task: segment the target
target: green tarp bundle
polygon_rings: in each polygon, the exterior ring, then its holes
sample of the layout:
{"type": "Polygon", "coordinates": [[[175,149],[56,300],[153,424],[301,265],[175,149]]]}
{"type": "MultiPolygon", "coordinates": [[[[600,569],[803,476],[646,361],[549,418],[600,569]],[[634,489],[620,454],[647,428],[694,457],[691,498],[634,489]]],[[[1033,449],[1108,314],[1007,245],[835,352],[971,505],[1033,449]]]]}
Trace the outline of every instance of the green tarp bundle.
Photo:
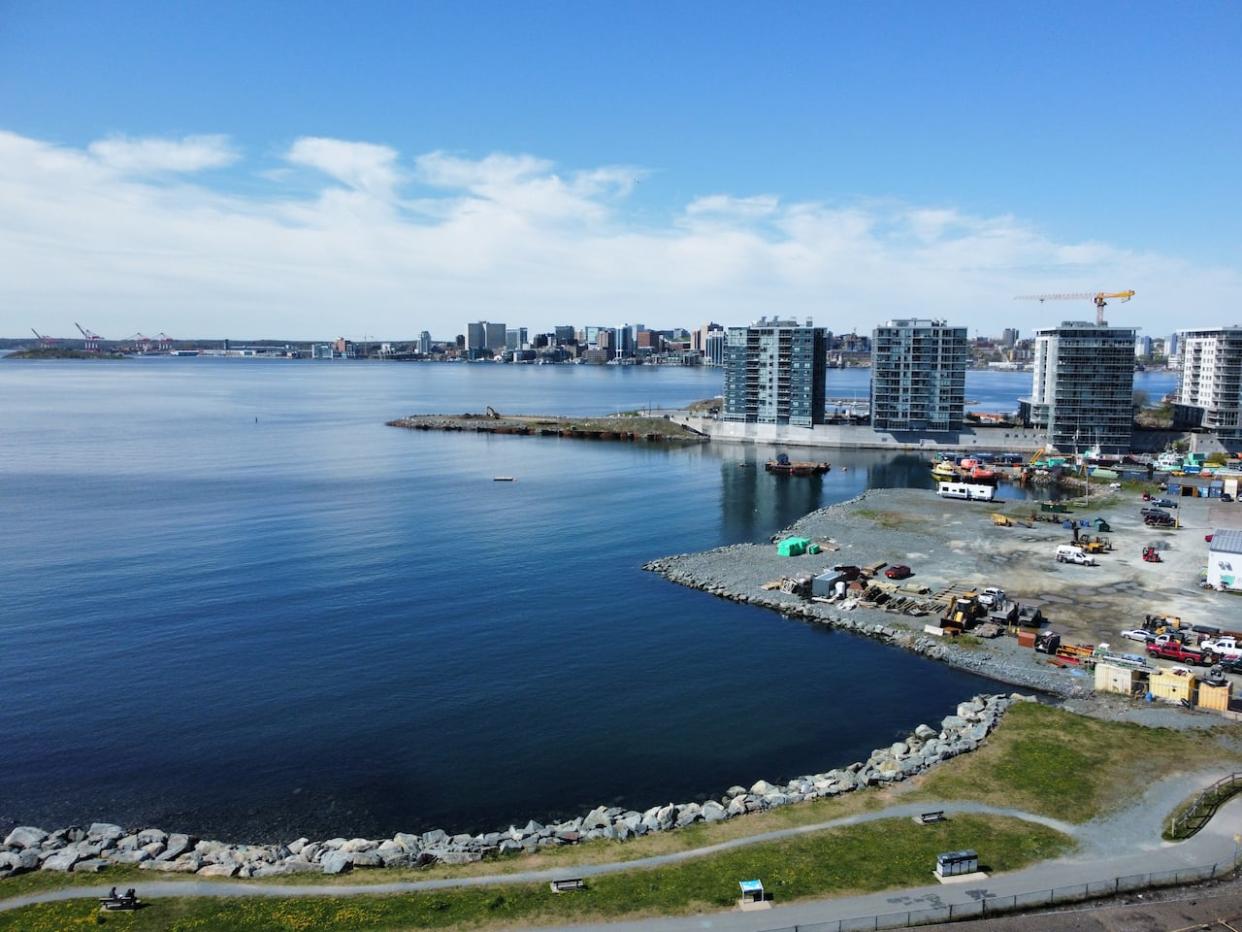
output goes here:
{"type": "Polygon", "coordinates": [[[792,537],[781,540],[777,545],[778,553],[781,556],[790,557],[803,555],[811,545],[811,541],[807,538],[799,537],[792,537]]]}

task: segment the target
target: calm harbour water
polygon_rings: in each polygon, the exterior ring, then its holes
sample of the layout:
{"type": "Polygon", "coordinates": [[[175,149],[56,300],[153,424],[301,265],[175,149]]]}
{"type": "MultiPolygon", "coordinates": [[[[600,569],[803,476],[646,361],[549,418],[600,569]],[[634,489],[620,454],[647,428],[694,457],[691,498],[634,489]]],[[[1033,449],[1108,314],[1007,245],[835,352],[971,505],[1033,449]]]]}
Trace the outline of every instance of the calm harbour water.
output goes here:
{"type": "MultiPolygon", "coordinates": [[[[720,392],[719,372],[688,369],[466,366],[219,360],[200,358],[90,363],[0,362],[0,646],[0,823],[63,824],[105,819],[242,840],[426,830],[488,830],[519,820],[577,814],[600,803],[639,807],[718,794],[730,784],[788,777],[848,762],[995,684],[866,640],[818,630],[669,584],[638,569],[651,557],[766,537],[808,511],[871,486],[930,485],[925,464],[910,456],[833,451],[834,470],[823,478],[786,481],[735,464],[770,452],[716,444],[687,450],[549,439],[420,433],[385,427],[384,420],[412,412],[481,410],[583,414],[682,404],[720,392]]],[[[1002,409],[1029,385],[1029,375],[972,374],[967,397],[1002,409]]],[[[852,373],[830,373],[830,395],[848,395],[852,373]]]]}

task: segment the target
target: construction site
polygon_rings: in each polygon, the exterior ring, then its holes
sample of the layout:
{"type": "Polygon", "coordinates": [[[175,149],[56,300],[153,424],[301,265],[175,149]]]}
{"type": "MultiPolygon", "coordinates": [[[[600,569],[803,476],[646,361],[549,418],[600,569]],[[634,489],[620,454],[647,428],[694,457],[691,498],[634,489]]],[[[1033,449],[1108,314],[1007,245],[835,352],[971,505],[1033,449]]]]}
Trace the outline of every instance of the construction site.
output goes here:
{"type": "Polygon", "coordinates": [[[767,544],[746,544],[659,560],[648,567],[677,582],[805,619],[870,634],[879,629],[887,639],[998,678],[1068,694],[1111,692],[1228,712],[1235,693],[1242,694],[1242,632],[1242,603],[1236,595],[1205,586],[1212,529],[1242,522],[1242,505],[1189,497],[1172,509],[1157,508],[1138,493],[1115,490],[1087,502],[947,501],[926,490],[870,490],[856,499],[809,514],[767,544]]]}

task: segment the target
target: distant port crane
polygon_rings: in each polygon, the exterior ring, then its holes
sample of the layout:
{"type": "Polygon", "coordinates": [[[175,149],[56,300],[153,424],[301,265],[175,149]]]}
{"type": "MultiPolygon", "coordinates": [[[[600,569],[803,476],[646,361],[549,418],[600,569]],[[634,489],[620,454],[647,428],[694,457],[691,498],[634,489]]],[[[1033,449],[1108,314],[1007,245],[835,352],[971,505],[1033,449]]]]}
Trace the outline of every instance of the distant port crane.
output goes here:
{"type": "Polygon", "coordinates": [[[103,338],[93,331],[82,327],[81,325],[75,322],[75,326],[83,336],[84,340],[84,349],[89,352],[98,352],[100,347],[100,342],[103,338]]]}
{"type": "Polygon", "coordinates": [[[155,337],[159,349],[162,351],[170,350],[174,339],[162,331],[155,337]]]}
{"type": "Polygon", "coordinates": [[[53,347],[57,343],[57,339],[55,338],[43,335],[33,328],[30,328],[38,340],[40,347],[47,348],[53,347]]]}
{"type": "Polygon", "coordinates": [[[1105,322],[1104,317],[1104,311],[1109,299],[1115,299],[1124,303],[1129,301],[1135,294],[1135,290],[1128,290],[1111,293],[1100,292],[1092,293],[1057,293],[1034,295],[1015,296],[1015,300],[1037,300],[1041,302],[1052,300],[1092,300],[1096,307],[1096,321],[1097,325],[1103,326],[1105,322]]]}

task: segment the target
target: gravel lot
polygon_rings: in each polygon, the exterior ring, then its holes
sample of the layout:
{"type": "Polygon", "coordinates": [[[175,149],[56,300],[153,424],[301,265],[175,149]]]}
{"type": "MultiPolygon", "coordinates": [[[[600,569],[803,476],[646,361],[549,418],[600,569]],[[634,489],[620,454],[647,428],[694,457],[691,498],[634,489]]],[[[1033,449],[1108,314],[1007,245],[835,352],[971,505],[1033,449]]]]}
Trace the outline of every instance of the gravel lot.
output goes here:
{"type": "MultiPolygon", "coordinates": [[[[916,575],[898,585],[936,592],[946,588],[999,586],[1020,603],[1040,606],[1051,627],[1072,643],[1107,643],[1124,652],[1141,653],[1141,644],[1119,638],[1121,629],[1140,626],[1146,614],[1176,614],[1185,621],[1242,627],[1242,598],[1200,589],[1197,583],[1206,560],[1207,501],[1183,500],[1181,530],[1158,531],[1143,526],[1138,495],[1119,492],[1074,511],[1074,518],[1103,517],[1113,529],[1107,534],[1115,549],[1098,557],[1099,566],[1087,567],[1056,563],[1055,546],[1073,541],[1071,532],[1054,523],[1040,522],[1006,528],[992,525],[994,510],[1029,521],[1031,505],[1025,502],[974,503],[944,500],[922,489],[869,490],[856,499],[807,514],[783,533],[810,537],[828,548],[823,554],[780,558],[771,542],[734,545],[706,552],[668,557],[647,566],[672,580],[736,600],[767,606],[805,620],[856,629],[996,679],[1068,697],[1089,695],[1093,684],[1087,672],[1050,667],[1045,656],[1019,646],[1008,636],[978,643],[954,643],[923,635],[923,626],[937,620],[859,607],[849,611],[760,587],[783,576],[822,572],[836,564],[906,563],[916,575]],[[1141,560],[1142,547],[1157,541],[1165,562],[1152,565],[1141,560]],[[878,623],[888,630],[877,633],[869,630],[878,623]]],[[[1175,727],[1210,727],[1222,723],[1220,717],[1162,706],[1142,706],[1120,701],[1082,703],[1082,712],[1175,727]]]]}

